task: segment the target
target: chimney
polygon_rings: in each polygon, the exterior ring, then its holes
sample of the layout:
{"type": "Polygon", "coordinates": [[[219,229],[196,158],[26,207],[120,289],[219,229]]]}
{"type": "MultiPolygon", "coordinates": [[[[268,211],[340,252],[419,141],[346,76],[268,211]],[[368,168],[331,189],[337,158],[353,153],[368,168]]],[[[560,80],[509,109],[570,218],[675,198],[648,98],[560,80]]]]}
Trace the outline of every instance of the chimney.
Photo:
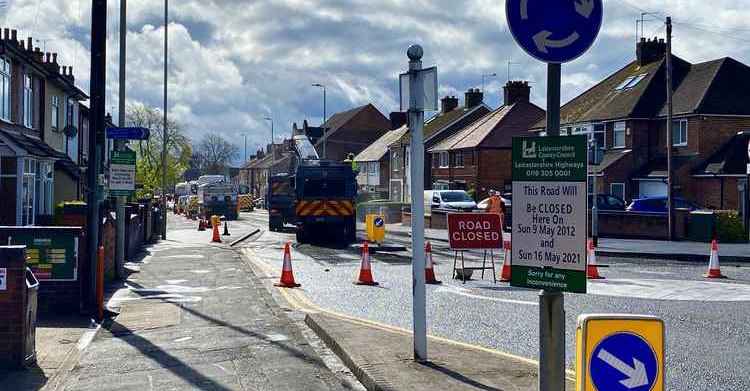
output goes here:
{"type": "Polygon", "coordinates": [[[47,52],[45,54],[45,58],[44,62],[48,64],[51,63],[51,53],[47,52]]]}
{"type": "Polygon", "coordinates": [[[13,29],[12,31],[11,29],[11,40],[13,41],[17,41],[17,30],[13,29]]]}
{"type": "Polygon", "coordinates": [[[57,64],[57,53],[52,53],[52,62],[55,64],[57,64]]]}
{"type": "Polygon", "coordinates": [[[4,40],[8,40],[10,37],[10,29],[8,28],[4,28],[3,31],[3,38],[4,40]]]}
{"type": "Polygon", "coordinates": [[[66,75],[67,71],[67,66],[62,66],[61,72],[63,73],[60,73],[64,76],[66,75]]]}
{"type": "Polygon", "coordinates": [[[639,66],[642,66],[663,59],[666,54],[666,44],[663,39],[654,38],[652,41],[642,37],[640,41],[637,45],[637,62],[639,66]]]}
{"type": "Polygon", "coordinates": [[[530,102],[530,87],[527,81],[510,81],[503,87],[504,93],[504,105],[511,105],[520,102],[530,102]]]}
{"type": "Polygon", "coordinates": [[[447,113],[457,108],[459,103],[458,99],[454,96],[445,96],[445,97],[441,99],[441,109],[442,113],[447,113]]]}
{"type": "Polygon", "coordinates": [[[27,37],[27,45],[26,49],[29,51],[32,51],[33,49],[33,41],[32,37],[27,37]]]}
{"type": "Polygon", "coordinates": [[[470,109],[476,107],[483,103],[483,92],[478,89],[469,89],[465,94],[465,108],[470,109]]]}
{"type": "Polygon", "coordinates": [[[35,58],[40,62],[43,62],[44,55],[40,48],[38,47],[36,47],[34,51],[35,58]]]}
{"type": "Polygon", "coordinates": [[[389,116],[391,124],[391,129],[397,129],[401,127],[407,123],[407,117],[408,117],[406,112],[391,112],[389,116]]]}

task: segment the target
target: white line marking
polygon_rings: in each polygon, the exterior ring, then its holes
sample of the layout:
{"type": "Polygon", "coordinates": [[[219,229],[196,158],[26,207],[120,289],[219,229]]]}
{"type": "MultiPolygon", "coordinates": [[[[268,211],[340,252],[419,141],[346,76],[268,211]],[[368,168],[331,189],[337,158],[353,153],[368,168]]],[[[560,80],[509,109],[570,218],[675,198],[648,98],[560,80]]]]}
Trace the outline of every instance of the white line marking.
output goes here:
{"type": "Polygon", "coordinates": [[[496,302],[525,305],[536,306],[540,305],[536,302],[511,299],[506,299],[486,296],[470,293],[471,291],[467,289],[450,286],[443,286],[435,290],[435,293],[450,293],[466,297],[496,302]]]}
{"type": "Polygon", "coordinates": [[[683,301],[726,302],[739,302],[750,301],[750,285],[727,282],[692,281],[682,280],[650,279],[606,279],[604,280],[590,280],[587,289],[588,293],[597,295],[660,300],[683,301]]]}

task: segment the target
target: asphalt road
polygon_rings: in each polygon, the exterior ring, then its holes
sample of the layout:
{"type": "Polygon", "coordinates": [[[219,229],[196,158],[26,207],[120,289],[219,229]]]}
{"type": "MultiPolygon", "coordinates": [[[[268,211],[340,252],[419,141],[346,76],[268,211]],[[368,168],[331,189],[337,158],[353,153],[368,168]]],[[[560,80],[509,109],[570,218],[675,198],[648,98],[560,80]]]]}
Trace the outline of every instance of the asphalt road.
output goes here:
{"type": "MultiPolygon", "coordinates": [[[[626,259],[599,258],[599,263],[610,266],[599,270],[607,279],[589,282],[589,295],[565,294],[567,364],[572,370],[575,356],[574,336],[577,316],[586,313],[623,313],[656,315],[666,323],[666,369],[667,389],[678,391],[719,389],[729,391],[750,390],[750,264],[722,264],[722,271],[731,279],[720,281],[708,281],[702,278],[707,265],[664,261],[638,261],[626,259]]],[[[491,277],[463,283],[450,279],[453,259],[446,243],[434,242],[433,256],[438,276],[445,284],[427,286],[428,329],[430,334],[536,359],[538,346],[538,291],[510,287],[504,283],[493,283],[491,277]]],[[[409,253],[372,255],[373,273],[380,287],[365,287],[353,285],[359,269],[360,257],[356,247],[342,248],[293,244],[294,273],[306,296],[318,306],[333,311],[405,328],[411,328],[411,267],[409,253]]],[[[283,242],[294,242],[293,230],[283,233],[266,232],[267,220],[264,210],[250,214],[243,214],[242,220],[233,224],[243,230],[259,227],[265,231],[242,244],[253,261],[274,270],[281,267],[283,242]]],[[[389,235],[387,244],[410,246],[409,238],[389,235]]]]}

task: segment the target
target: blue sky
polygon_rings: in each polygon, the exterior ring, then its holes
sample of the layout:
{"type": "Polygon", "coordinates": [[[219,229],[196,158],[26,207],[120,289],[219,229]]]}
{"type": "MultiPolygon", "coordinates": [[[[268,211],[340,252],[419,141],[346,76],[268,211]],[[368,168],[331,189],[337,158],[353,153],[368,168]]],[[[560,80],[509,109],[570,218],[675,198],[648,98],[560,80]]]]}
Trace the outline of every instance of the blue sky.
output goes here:
{"type": "MultiPolygon", "coordinates": [[[[441,95],[456,95],[462,98],[466,89],[480,86],[482,74],[498,73],[486,81],[486,102],[494,107],[500,104],[502,87],[508,77],[532,82],[532,100],[543,107],[545,103],[545,66],[519,50],[506,27],[503,0],[377,0],[173,0],[170,5],[170,113],[182,122],[187,132],[196,141],[207,132],[217,132],[243,149],[243,133],[248,136],[248,154],[271,139],[265,116],[273,116],[277,135],[289,134],[292,122],[320,122],[322,115],[322,93],[310,84],[319,82],[328,86],[328,114],[371,102],[385,114],[398,108],[397,75],[407,67],[406,49],[412,43],[420,43],[425,49],[424,65],[438,65],[441,95]]],[[[689,61],[698,62],[728,56],[750,64],[750,28],[745,26],[750,14],[745,0],[679,0],[665,1],[605,0],[605,17],[600,37],[587,54],[563,67],[562,101],[567,101],[635,58],[636,20],[643,11],[656,13],[645,17],[644,35],[664,37],[664,16],[674,16],[674,53],[689,61]]],[[[59,53],[64,65],[73,65],[78,84],[88,90],[89,56],[90,0],[5,0],[2,26],[20,29],[22,38],[32,34],[39,46],[59,53]]],[[[128,0],[128,101],[161,107],[162,92],[163,2],[159,0],[128,0]]],[[[108,107],[117,108],[118,1],[109,1],[108,107]]]]}

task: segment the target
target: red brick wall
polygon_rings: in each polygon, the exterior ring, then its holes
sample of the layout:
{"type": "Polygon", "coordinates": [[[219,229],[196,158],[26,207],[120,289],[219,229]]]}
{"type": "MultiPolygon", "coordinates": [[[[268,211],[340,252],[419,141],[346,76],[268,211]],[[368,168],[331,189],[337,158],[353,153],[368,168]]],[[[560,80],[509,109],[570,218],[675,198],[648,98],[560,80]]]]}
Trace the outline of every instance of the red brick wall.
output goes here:
{"type": "Polygon", "coordinates": [[[505,187],[512,184],[512,149],[481,149],[479,152],[479,174],[477,191],[479,200],[488,196],[488,191],[492,189],[500,191],[505,191],[505,187]]]}
{"type": "Polygon", "coordinates": [[[690,192],[693,196],[694,201],[707,208],[718,210],[739,210],[741,205],[739,197],[740,195],[738,188],[738,178],[729,177],[725,178],[718,177],[716,178],[692,178],[690,192]]]}
{"type": "MultiPolygon", "coordinates": [[[[390,120],[384,116],[373,106],[369,106],[360,112],[343,127],[327,138],[326,147],[326,157],[331,160],[342,161],[346,159],[348,153],[352,153],[356,155],[384,134],[390,129],[390,120]]],[[[323,148],[315,148],[320,151],[323,148]]]]}
{"type": "Polygon", "coordinates": [[[24,347],[23,332],[26,320],[25,311],[27,298],[25,280],[25,251],[17,246],[13,249],[9,248],[0,249],[0,268],[7,268],[7,289],[0,292],[0,341],[0,368],[14,368],[22,365],[24,347]]]}

